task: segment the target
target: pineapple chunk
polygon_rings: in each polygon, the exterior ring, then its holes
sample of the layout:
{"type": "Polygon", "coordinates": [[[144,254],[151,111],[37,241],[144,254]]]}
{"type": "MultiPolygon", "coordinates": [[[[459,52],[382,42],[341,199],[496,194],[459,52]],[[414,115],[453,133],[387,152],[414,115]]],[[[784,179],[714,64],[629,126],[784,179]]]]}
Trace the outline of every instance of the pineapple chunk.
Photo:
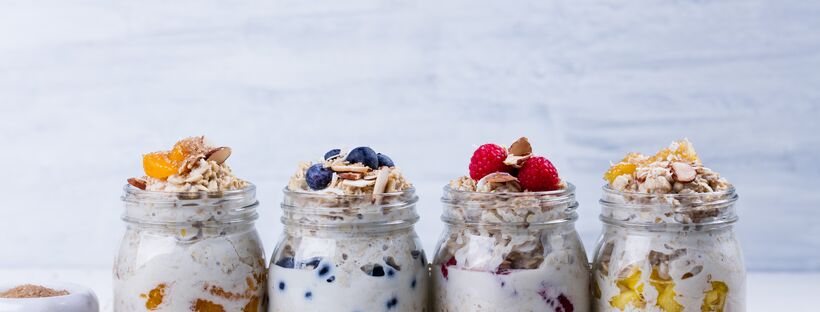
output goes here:
{"type": "Polygon", "coordinates": [[[632,303],[632,306],[638,308],[645,308],[645,302],[640,294],[635,291],[628,290],[624,290],[619,294],[615,296],[610,299],[610,305],[624,312],[628,304],[632,303]]]}
{"type": "Polygon", "coordinates": [[[661,308],[662,311],[669,312],[679,312],[683,311],[683,306],[675,300],[676,294],[674,290],[675,283],[669,277],[663,278],[660,275],[657,267],[653,267],[652,273],[650,277],[650,284],[658,291],[657,306],[661,308]]]}
{"type": "Polygon", "coordinates": [[[703,304],[701,307],[701,312],[723,312],[724,310],[727,295],[729,290],[727,285],[723,282],[719,281],[711,281],[712,290],[705,291],[705,295],[703,304]]]}
{"type": "Polygon", "coordinates": [[[622,311],[631,303],[633,307],[644,308],[646,304],[643,295],[643,285],[640,281],[641,275],[641,271],[635,267],[633,267],[629,276],[617,280],[616,284],[620,290],[620,293],[610,299],[610,305],[619,309],[622,311]]]}

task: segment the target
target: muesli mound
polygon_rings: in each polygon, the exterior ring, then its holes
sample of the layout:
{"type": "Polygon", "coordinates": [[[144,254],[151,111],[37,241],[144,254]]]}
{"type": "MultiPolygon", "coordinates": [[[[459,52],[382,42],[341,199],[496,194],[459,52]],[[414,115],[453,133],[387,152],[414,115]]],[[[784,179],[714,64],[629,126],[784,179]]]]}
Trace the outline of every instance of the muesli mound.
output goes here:
{"type": "Polygon", "coordinates": [[[323,160],[316,162],[306,162],[300,163],[298,169],[289,181],[288,190],[296,192],[308,192],[322,194],[349,195],[377,195],[387,193],[401,192],[412,187],[400,170],[387,155],[375,152],[371,147],[362,146],[353,149],[348,152],[337,149],[333,149],[324,154],[323,160]]]}
{"type": "Polygon", "coordinates": [[[227,147],[219,147],[213,146],[205,140],[204,136],[186,138],[176,143],[170,151],[164,151],[154,152],[143,155],[143,165],[145,176],[138,178],[129,178],[128,183],[143,190],[173,192],[195,192],[199,191],[214,192],[243,189],[248,183],[234,176],[225,162],[231,154],[231,149],[227,147]]]}
{"type": "Polygon", "coordinates": [[[707,193],[726,190],[731,188],[731,184],[717,173],[703,166],[691,142],[687,138],[672,143],[654,155],[648,156],[635,152],[627,154],[620,162],[612,165],[604,175],[604,179],[608,182],[610,188],[617,191],[654,194],[678,194],[707,193]]]}
{"type": "Polygon", "coordinates": [[[42,286],[30,284],[24,284],[2,292],[0,292],[0,298],[37,298],[52,297],[68,295],[70,293],[65,290],[57,290],[49,288],[42,286]]]}

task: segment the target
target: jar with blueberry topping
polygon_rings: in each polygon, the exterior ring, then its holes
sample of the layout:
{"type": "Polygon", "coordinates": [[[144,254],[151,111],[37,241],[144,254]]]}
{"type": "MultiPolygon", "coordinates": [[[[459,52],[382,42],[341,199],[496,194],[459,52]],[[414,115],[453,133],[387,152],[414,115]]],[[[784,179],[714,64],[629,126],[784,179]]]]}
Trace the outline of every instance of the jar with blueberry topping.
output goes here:
{"type": "Polygon", "coordinates": [[[418,199],[412,187],[402,191],[377,194],[346,195],[285,190],[282,204],[284,233],[271,258],[268,289],[270,300],[268,311],[427,311],[429,273],[426,258],[414,226],[418,219],[415,206],[418,199]]]}
{"type": "Polygon", "coordinates": [[[433,299],[433,311],[589,311],[589,269],[586,254],[574,226],[577,204],[572,184],[567,183],[561,189],[541,192],[477,192],[445,187],[442,199],[444,206],[442,219],[447,225],[440,239],[432,265],[433,299]]]}

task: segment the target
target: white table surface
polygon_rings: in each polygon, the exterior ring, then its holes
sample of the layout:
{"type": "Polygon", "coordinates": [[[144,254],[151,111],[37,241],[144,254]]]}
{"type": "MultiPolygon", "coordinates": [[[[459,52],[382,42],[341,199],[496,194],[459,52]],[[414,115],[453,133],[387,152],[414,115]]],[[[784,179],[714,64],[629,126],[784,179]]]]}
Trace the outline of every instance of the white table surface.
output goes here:
{"type": "MultiPolygon", "coordinates": [[[[748,277],[748,311],[752,312],[787,311],[807,311],[816,306],[816,297],[820,292],[820,272],[749,272],[748,277]]],[[[101,311],[112,311],[112,300],[110,270],[96,269],[77,270],[45,269],[0,269],[0,281],[13,281],[32,282],[48,280],[55,280],[82,284],[91,288],[95,291],[100,301],[101,311]]]]}

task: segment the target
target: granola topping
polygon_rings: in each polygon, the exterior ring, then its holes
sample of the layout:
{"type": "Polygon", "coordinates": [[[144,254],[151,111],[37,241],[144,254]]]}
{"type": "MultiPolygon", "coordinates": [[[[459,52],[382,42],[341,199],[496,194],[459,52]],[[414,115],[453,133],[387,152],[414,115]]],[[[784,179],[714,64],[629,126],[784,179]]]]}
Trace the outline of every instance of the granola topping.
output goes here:
{"type": "Polygon", "coordinates": [[[392,161],[383,154],[378,154],[368,147],[358,147],[350,152],[335,150],[328,152],[326,159],[315,162],[301,162],[289,182],[287,188],[291,191],[324,194],[347,195],[374,195],[401,192],[411,188],[412,184],[406,180],[400,169],[394,165],[392,161]]]}
{"type": "Polygon", "coordinates": [[[171,150],[150,153],[143,156],[143,165],[146,175],[140,178],[129,178],[128,183],[135,187],[145,190],[171,192],[196,192],[200,191],[213,192],[242,189],[247,186],[247,182],[234,176],[229,167],[225,162],[231,154],[231,149],[227,147],[216,147],[209,144],[203,136],[186,138],[177,142],[171,150]]]}
{"type": "Polygon", "coordinates": [[[672,143],[669,147],[663,149],[653,156],[648,156],[638,153],[630,153],[619,162],[612,165],[608,171],[604,174],[604,178],[612,189],[623,192],[658,194],[678,194],[707,193],[728,190],[732,185],[717,173],[703,166],[691,142],[687,138],[672,143]]]}

